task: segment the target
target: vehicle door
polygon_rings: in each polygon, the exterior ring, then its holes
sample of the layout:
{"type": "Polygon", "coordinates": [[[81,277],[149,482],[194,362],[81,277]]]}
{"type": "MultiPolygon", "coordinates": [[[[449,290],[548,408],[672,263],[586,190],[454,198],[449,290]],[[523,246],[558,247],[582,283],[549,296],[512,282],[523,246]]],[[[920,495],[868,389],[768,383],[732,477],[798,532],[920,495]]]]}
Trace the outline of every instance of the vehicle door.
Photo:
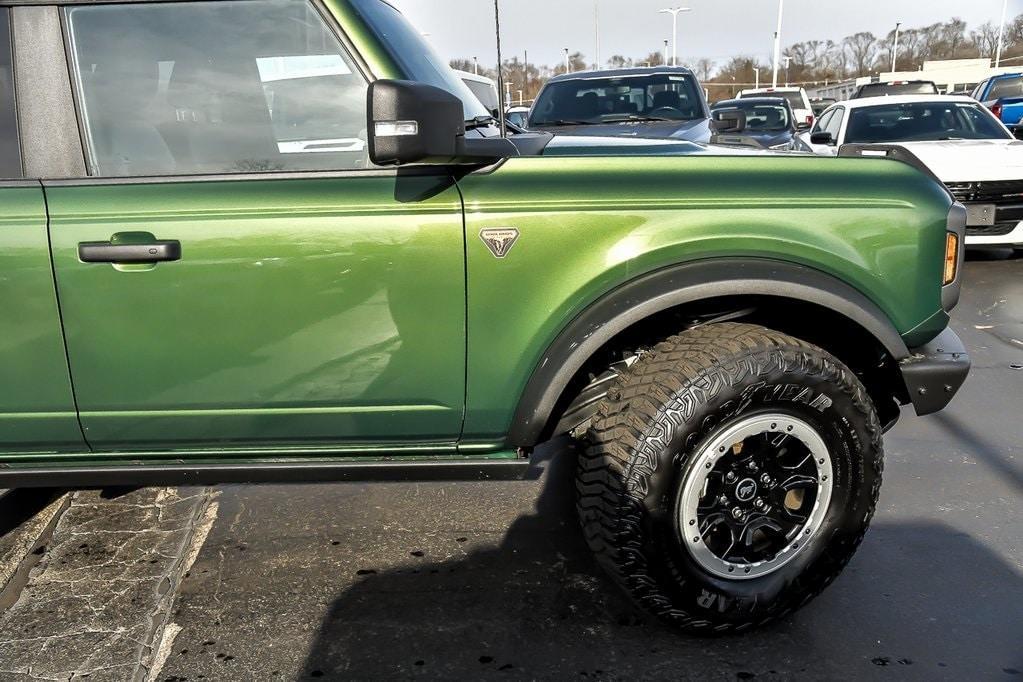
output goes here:
{"type": "Polygon", "coordinates": [[[451,178],[442,172],[403,173],[371,167],[367,149],[367,84],[371,76],[334,20],[308,0],[244,0],[76,5],[47,9],[66,42],[66,62],[57,66],[69,72],[85,160],[82,177],[44,182],[51,220],[52,250],[81,422],[89,443],[97,450],[185,450],[381,446],[455,444],[461,430],[465,382],[465,273],[461,200],[451,178]]]}
{"type": "Polygon", "coordinates": [[[41,184],[24,167],[19,133],[10,8],[0,6],[0,208],[0,298],[3,302],[3,314],[0,319],[0,452],[7,454],[17,453],[82,451],[86,449],[76,414],[55,292],[48,240],[46,206],[41,184]]]}
{"type": "Polygon", "coordinates": [[[816,154],[823,155],[835,155],[835,148],[831,145],[812,143],[812,136],[816,133],[825,132],[825,126],[832,120],[837,110],[833,108],[822,113],[810,131],[798,134],[799,139],[816,154]]]}
{"type": "Polygon", "coordinates": [[[834,116],[828,122],[824,129],[827,132],[831,133],[833,139],[835,144],[829,148],[832,155],[837,155],[841,146],[845,143],[846,121],[847,108],[839,106],[835,110],[834,116]]]}

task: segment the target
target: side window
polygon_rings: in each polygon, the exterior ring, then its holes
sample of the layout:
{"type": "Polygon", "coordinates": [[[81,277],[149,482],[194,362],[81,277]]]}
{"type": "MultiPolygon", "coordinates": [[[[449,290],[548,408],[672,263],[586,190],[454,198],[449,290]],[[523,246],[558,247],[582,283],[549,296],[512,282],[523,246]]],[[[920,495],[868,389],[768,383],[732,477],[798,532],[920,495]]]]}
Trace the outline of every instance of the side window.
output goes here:
{"type": "Polygon", "coordinates": [[[1009,97],[1018,97],[1023,96],[1023,77],[1004,77],[994,82],[989,93],[986,97],[987,100],[994,100],[1009,97]]]}
{"type": "Polygon", "coordinates": [[[824,131],[829,123],[835,115],[838,109],[832,109],[832,110],[825,112],[817,121],[812,131],[815,133],[824,131]]]}
{"type": "Polygon", "coordinates": [[[20,178],[23,174],[21,154],[18,134],[14,82],[12,47],[10,24],[10,9],[3,6],[0,10],[0,178],[20,178]]]}
{"type": "Polygon", "coordinates": [[[367,83],[325,22],[307,0],[241,0],[230,2],[149,3],[81,6],[67,9],[76,90],[88,145],[90,174],[100,176],[139,176],[315,170],[351,170],[369,167],[366,128],[367,83]]]}
{"type": "Polygon", "coordinates": [[[832,134],[832,137],[836,142],[839,141],[839,136],[844,118],[845,110],[841,108],[833,109],[833,114],[829,120],[825,124],[823,130],[832,134]]]}

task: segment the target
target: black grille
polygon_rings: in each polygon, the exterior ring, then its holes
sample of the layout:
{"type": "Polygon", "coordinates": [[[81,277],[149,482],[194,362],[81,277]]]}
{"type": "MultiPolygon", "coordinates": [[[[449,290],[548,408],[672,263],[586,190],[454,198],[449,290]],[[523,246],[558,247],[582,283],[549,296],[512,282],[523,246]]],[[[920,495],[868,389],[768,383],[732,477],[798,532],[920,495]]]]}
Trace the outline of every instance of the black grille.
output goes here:
{"type": "Polygon", "coordinates": [[[1013,231],[1018,224],[1017,222],[1002,222],[987,226],[968,226],[966,232],[967,236],[987,237],[992,236],[1003,236],[1008,234],[1013,231]]]}
{"type": "Polygon", "coordinates": [[[1023,203],[1023,180],[1011,180],[1007,181],[994,181],[947,183],[948,188],[958,201],[1001,204],[1023,203]]]}

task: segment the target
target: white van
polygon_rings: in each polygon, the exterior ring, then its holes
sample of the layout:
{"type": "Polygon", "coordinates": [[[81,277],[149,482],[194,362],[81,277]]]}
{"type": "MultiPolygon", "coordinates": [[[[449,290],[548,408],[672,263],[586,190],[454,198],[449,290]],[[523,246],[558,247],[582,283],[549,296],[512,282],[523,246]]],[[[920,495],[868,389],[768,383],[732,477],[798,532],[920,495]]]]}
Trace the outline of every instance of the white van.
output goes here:
{"type": "Polygon", "coordinates": [[[497,86],[493,79],[480,75],[465,71],[455,70],[456,75],[461,79],[475,96],[484,106],[488,112],[495,112],[500,108],[499,97],[497,86]]]}

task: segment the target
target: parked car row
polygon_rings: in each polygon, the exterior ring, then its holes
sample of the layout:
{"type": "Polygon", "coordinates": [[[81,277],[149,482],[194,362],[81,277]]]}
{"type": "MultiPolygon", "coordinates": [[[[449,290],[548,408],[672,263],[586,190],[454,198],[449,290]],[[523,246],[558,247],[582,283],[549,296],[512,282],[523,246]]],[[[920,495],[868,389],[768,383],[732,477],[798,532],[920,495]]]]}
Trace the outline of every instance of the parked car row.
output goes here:
{"type": "Polygon", "coordinates": [[[1023,249],[1023,145],[995,114],[972,97],[907,95],[879,98],[859,99],[838,103],[825,111],[812,129],[793,138],[793,150],[838,157],[848,145],[895,145],[909,152],[943,183],[968,209],[966,243],[970,246],[1010,246],[1023,249]]]}
{"type": "Polygon", "coordinates": [[[969,209],[966,243],[971,246],[1009,245],[1023,250],[1023,145],[1009,128],[1019,127],[1023,114],[1023,74],[1004,74],[982,81],[969,96],[942,96],[934,81],[904,80],[864,84],[849,101],[811,100],[802,87],[743,89],[736,98],[708,105],[695,73],[684,67],[650,67],[646,68],[572,73],[553,78],[543,87],[532,108],[517,107],[507,113],[508,122],[522,130],[556,133],[560,137],[616,137],[669,139],[760,151],[840,156],[847,145],[897,145],[944,184],[969,209]]]}

